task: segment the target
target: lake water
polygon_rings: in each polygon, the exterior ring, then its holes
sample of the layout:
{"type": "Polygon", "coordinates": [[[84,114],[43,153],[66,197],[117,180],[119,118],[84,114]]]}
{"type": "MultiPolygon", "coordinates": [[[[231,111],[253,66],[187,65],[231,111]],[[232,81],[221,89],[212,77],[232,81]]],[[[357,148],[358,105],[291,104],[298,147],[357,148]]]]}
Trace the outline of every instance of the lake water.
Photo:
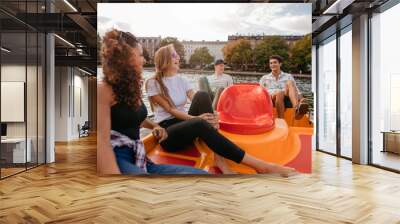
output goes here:
{"type": "MultiPolygon", "coordinates": [[[[311,89],[311,79],[307,78],[295,78],[298,87],[309,104],[309,107],[311,111],[312,116],[313,114],[313,95],[311,89]]],[[[234,83],[258,83],[258,82],[261,77],[259,76],[246,76],[240,75],[242,76],[232,76],[233,78],[234,83]]],[[[188,79],[194,89],[194,90],[198,90],[198,80],[201,76],[206,75],[210,75],[208,74],[192,74],[179,73],[188,79]]],[[[148,100],[148,98],[145,91],[143,91],[143,100],[148,110],[150,115],[152,114],[148,100]]],[[[145,79],[149,78],[150,77],[154,74],[154,72],[145,70],[143,75],[145,79]]],[[[102,69],[98,67],[98,74],[99,80],[101,76],[102,78],[102,69]]],[[[189,107],[189,105],[186,106],[189,107]]]]}
{"type": "MultiPolygon", "coordinates": [[[[312,115],[313,113],[313,95],[311,89],[312,88],[311,83],[311,79],[307,78],[295,78],[296,83],[299,89],[309,104],[309,108],[310,108],[312,115]]],[[[232,76],[234,83],[258,83],[258,82],[261,77],[257,76],[246,76],[240,75],[242,76],[232,76]]],[[[198,79],[204,75],[210,75],[208,74],[191,74],[179,73],[188,79],[192,86],[195,90],[198,90],[198,79]]],[[[149,110],[149,114],[151,114],[151,111],[146,93],[145,91],[143,92],[144,98],[143,100],[149,110]]],[[[143,75],[145,79],[146,79],[154,75],[154,72],[146,71],[145,70],[143,75]]],[[[189,107],[189,105],[186,106],[189,107]]]]}

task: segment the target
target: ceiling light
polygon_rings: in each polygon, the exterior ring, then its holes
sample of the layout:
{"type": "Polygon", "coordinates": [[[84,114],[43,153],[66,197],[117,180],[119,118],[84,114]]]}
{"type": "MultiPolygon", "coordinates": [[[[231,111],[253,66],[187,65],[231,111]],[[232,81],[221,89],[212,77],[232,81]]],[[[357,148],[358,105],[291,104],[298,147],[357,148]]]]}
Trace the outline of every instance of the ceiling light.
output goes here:
{"type": "Polygon", "coordinates": [[[84,73],[90,76],[93,75],[87,71],[82,69],[78,67],[78,71],[79,70],[84,73]]]}
{"type": "Polygon", "coordinates": [[[2,47],[1,46],[1,51],[3,51],[7,53],[10,53],[12,51],[6,48],[2,47]]]}
{"type": "Polygon", "coordinates": [[[78,12],[78,10],[69,2],[67,1],[69,0],[64,0],[64,1],[73,11],[78,12]]]}
{"type": "Polygon", "coordinates": [[[68,45],[74,48],[75,48],[75,45],[74,45],[65,39],[60,36],[56,34],[54,34],[55,36],[56,37],[68,45]]]}
{"type": "Polygon", "coordinates": [[[324,10],[323,14],[342,14],[344,9],[346,8],[354,2],[356,0],[336,0],[336,1],[325,10],[324,10]]]}

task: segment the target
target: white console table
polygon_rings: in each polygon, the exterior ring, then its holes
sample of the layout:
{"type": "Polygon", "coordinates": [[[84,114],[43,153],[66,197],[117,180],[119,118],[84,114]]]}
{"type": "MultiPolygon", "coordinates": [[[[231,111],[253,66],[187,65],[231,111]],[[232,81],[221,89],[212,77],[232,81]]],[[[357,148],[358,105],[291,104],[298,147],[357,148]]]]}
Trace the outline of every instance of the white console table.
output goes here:
{"type": "MultiPolygon", "coordinates": [[[[1,155],[4,160],[4,154],[9,155],[12,153],[12,159],[12,163],[20,163],[31,162],[31,156],[32,158],[31,150],[32,142],[30,138],[29,137],[25,143],[25,138],[7,138],[5,139],[1,139],[1,155]],[[25,146],[26,142],[28,143],[25,152],[25,146]]],[[[7,162],[11,162],[11,161],[7,161],[7,162]]]]}

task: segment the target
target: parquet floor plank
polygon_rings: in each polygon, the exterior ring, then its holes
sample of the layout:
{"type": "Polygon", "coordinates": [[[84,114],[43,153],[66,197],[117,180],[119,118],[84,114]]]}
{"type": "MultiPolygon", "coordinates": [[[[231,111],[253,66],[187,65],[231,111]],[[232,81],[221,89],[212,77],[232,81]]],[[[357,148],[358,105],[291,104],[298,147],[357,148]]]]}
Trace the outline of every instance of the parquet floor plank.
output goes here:
{"type": "Polygon", "coordinates": [[[371,167],[352,164],[351,162],[318,152],[313,152],[313,174],[307,175],[303,174],[287,178],[271,175],[238,175],[219,177],[174,176],[162,177],[106,176],[96,176],[96,142],[94,136],[73,142],[56,144],[56,163],[42,166],[0,181],[0,223],[164,223],[373,223],[400,223],[400,175],[371,167]]]}

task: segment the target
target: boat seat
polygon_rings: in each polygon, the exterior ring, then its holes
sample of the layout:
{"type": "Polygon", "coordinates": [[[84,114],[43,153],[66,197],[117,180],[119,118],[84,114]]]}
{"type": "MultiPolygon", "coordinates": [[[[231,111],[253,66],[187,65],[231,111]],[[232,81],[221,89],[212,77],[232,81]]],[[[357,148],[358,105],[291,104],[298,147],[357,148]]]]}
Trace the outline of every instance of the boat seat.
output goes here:
{"type": "Polygon", "coordinates": [[[148,158],[152,161],[157,164],[168,164],[183,165],[190,166],[202,169],[208,170],[209,168],[210,161],[213,161],[213,154],[207,149],[199,148],[199,141],[200,140],[196,139],[193,145],[187,146],[185,149],[174,152],[170,152],[163,149],[161,145],[157,141],[152,134],[150,134],[143,138],[143,143],[144,143],[148,158]]]}
{"type": "Polygon", "coordinates": [[[221,170],[217,167],[215,166],[213,166],[209,168],[208,173],[213,174],[223,174],[221,170]]]}
{"type": "Polygon", "coordinates": [[[235,84],[225,89],[221,94],[217,107],[220,117],[220,129],[231,133],[249,135],[264,133],[274,128],[273,105],[270,96],[266,90],[258,84],[235,84]]]}
{"type": "Polygon", "coordinates": [[[174,152],[170,152],[166,150],[160,145],[158,145],[155,149],[164,153],[171,153],[176,154],[182,156],[197,158],[201,156],[200,152],[197,149],[194,145],[188,146],[185,149],[174,152]]]}

